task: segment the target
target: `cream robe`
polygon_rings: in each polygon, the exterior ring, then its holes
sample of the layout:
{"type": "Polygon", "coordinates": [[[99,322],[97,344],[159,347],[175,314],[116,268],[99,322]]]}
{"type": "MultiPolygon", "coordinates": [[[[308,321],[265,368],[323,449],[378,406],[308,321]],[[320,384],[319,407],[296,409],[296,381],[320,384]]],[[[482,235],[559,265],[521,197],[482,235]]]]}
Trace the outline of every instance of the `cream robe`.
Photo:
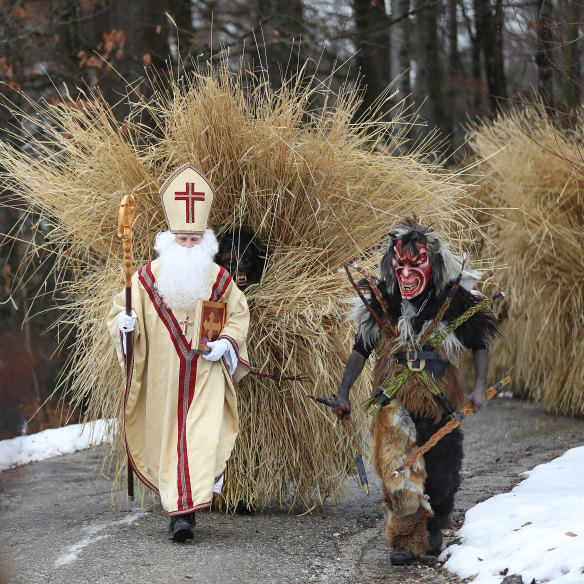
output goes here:
{"type": "MultiPolygon", "coordinates": [[[[222,359],[215,362],[209,361],[190,350],[193,328],[188,329],[186,338],[178,321],[183,320],[186,314],[184,310],[173,311],[165,306],[154,285],[159,269],[159,260],[155,260],[138,271],[132,278],[132,307],[137,316],[133,347],[129,349],[132,365],[130,381],[126,386],[124,416],[126,446],[135,473],[145,485],[160,495],[163,508],[173,516],[210,507],[214,483],[223,473],[238,432],[237,402],[234,386],[249,370],[246,343],[249,321],[249,314],[246,299],[224,268],[214,264],[209,285],[209,300],[226,302],[226,323],[219,336],[231,342],[239,359],[232,379],[222,359]]],[[[108,321],[108,327],[113,338],[120,362],[125,369],[118,314],[125,310],[125,290],[115,297],[108,321]]]]}

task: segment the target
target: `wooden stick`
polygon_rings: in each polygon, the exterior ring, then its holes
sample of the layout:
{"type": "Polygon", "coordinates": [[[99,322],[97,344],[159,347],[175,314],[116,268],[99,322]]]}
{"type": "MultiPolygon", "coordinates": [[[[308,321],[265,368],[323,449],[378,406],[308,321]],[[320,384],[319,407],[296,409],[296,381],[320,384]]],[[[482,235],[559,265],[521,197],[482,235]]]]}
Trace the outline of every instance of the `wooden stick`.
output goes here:
{"type": "MultiPolygon", "coordinates": [[[[126,314],[130,317],[132,313],[131,290],[132,264],[132,225],[134,218],[134,199],[132,195],[124,195],[120,204],[118,219],[118,235],[122,240],[124,255],[124,264],[126,303],[126,314]]],[[[129,355],[130,349],[133,345],[133,331],[124,333],[126,350],[125,358],[126,370],[126,383],[130,379],[131,371],[131,359],[129,355]]],[[[134,493],[133,472],[129,456],[128,454],[127,469],[127,494],[129,502],[134,500],[134,493]]]]}
{"type": "MultiPolygon", "coordinates": [[[[392,479],[396,478],[400,472],[408,468],[416,462],[420,456],[429,450],[446,434],[450,432],[459,425],[462,420],[466,416],[474,413],[474,403],[469,403],[452,419],[430,437],[425,444],[420,447],[416,452],[394,471],[390,477],[392,479]]],[[[486,389],[487,399],[491,399],[503,386],[510,382],[510,377],[508,376],[486,389]]]]}

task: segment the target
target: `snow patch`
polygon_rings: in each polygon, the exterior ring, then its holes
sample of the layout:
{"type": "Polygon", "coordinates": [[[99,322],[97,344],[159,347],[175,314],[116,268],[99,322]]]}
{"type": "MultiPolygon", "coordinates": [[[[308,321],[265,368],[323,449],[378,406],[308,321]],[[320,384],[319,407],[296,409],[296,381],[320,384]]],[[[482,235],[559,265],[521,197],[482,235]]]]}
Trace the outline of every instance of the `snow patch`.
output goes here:
{"type": "Polygon", "coordinates": [[[96,446],[110,439],[116,428],[117,420],[99,420],[83,424],[75,424],[55,429],[48,429],[33,435],[21,436],[12,439],[0,441],[0,471],[29,463],[34,461],[38,461],[57,456],[71,453],[96,446]]]}
{"type": "Polygon", "coordinates": [[[471,508],[466,514],[465,523],[457,534],[462,538],[460,544],[448,547],[438,559],[445,562],[444,567],[464,578],[475,577],[472,584],[500,584],[504,574],[520,574],[525,584],[534,581],[549,584],[583,584],[584,578],[584,445],[568,451],[562,456],[548,463],[540,465],[525,473],[527,479],[515,487],[511,492],[498,495],[471,508]]]}

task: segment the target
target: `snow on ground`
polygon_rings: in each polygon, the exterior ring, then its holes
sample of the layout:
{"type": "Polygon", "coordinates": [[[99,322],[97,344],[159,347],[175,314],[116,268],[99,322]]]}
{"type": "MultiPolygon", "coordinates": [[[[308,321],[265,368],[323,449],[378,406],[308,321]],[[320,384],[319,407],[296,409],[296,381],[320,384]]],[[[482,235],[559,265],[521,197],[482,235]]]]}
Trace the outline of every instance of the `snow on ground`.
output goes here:
{"type": "Polygon", "coordinates": [[[56,429],[50,429],[31,435],[20,436],[12,439],[0,441],[0,471],[32,462],[89,448],[98,445],[107,440],[111,433],[116,420],[98,420],[84,424],[75,424],[56,429]]]}
{"type": "Polygon", "coordinates": [[[472,584],[499,584],[506,574],[521,574],[524,584],[530,584],[534,578],[537,584],[584,584],[584,445],[568,451],[562,456],[525,473],[529,477],[508,493],[500,494],[479,504],[467,511],[464,525],[456,534],[462,538],[461,544],[448,547],[440,557],[447,569],[465,578],[477,575],[472,584]]]}
{"type": "MultiPolygon", "coordinates": [[[[530,584],[534,578],[537,584],[584,584],[584,446],[570,450],[560,457],[525,473],[527,478],[510,492],[498,495],[472,508],[467,512],[464,525],[457,534],[462,538],[460,544],[448,547],[440,557],[446,568],[464,578],[474,576],[473,584],[499,584],[505,574],[521,574],[524,584],[530,584]]],[[[88,448],[107,440],[115,422],[101,420],[84,425],[72,425],[0,442],[0,471],[16,466],[88,448]]],[[[74,548],[57,561],[63,564],[72,561],[80,549],[74,548]]],[[[82,547],[94,538],[104,537],[93,532],[77,547],[82,547]]]]}

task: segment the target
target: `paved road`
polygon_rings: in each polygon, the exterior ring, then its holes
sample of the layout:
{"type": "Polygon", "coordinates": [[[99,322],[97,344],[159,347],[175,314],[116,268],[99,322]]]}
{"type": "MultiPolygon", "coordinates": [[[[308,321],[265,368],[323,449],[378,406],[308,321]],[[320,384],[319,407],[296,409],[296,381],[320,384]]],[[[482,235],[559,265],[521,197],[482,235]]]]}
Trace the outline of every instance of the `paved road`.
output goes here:
{"type": "MultiPolygon", "coordinates": [[[[96,584],[115,583],[148,584],[181,582],[279,584],[322,583],[353,584],[381,582],[447,584],[460,582],[429,555],[409,567],[391,567],[383,534],[379,484],[370,470],[371,496],[367,498],[352,479],[347,485],[347,497],[336,506],[314,514],[301,516],[270,510],[251,516],[198,513],[195,541],[182,546],[166,540],[167,517],[160,510],[141,514],[137,503],[128,503],[119,509],[110,509],[108,484],[96,478],[100,453],[82,452],[36,463],[0,473],[0,583],[5,584],[96,584]]],[[[467,508],[499,492],[507,491],[522,478],[520,473],[584,443],[584,421],[543,413],[538,407],[513,400],[498,399],[482,413],[465,419],[465,459],[463,484],[457,498],[452,527],[460,526],[467,508]]],[[[447,544],[454,533],[447,532],[447,544]]]]}

